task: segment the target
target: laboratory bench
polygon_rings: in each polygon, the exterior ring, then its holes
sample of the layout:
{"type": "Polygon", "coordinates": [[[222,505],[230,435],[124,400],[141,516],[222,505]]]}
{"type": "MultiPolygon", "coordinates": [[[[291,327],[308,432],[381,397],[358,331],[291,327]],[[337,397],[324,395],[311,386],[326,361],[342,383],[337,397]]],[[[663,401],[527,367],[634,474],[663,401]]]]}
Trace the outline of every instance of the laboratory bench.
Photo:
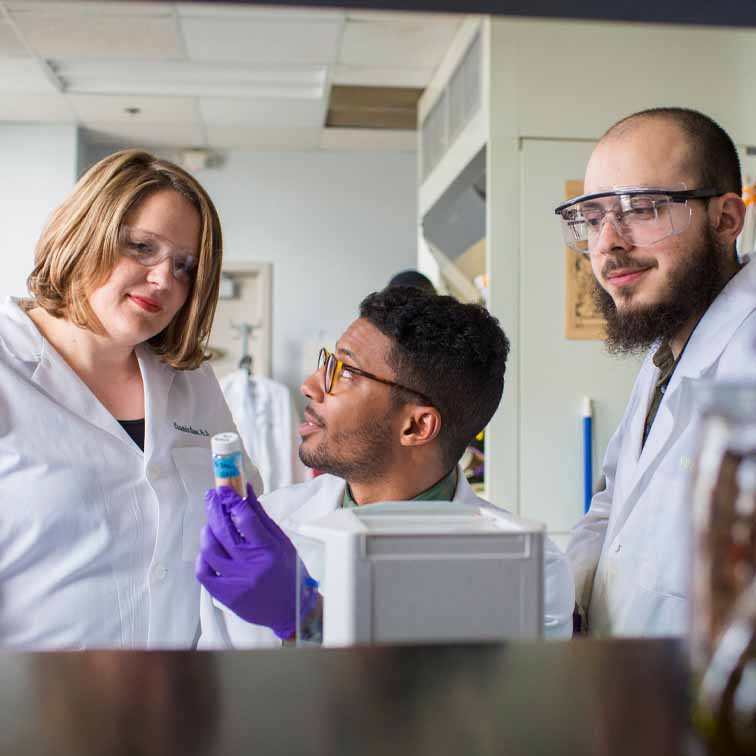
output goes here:
{"type": "Polygon", "coordinates": [[[0,653],[0,754],[16,756],[194,756],[299,755],[484,756],[488,754],[652,756],[700,753],[689,728],[689,675],[684,644],[673,640],[627,640],[597,641],[580,639],[567,642],[528,642],[443,646],[394,646],[341,649],[288,649],[264,651],[193,652],[86,651],[62,653],[0,653]]]}

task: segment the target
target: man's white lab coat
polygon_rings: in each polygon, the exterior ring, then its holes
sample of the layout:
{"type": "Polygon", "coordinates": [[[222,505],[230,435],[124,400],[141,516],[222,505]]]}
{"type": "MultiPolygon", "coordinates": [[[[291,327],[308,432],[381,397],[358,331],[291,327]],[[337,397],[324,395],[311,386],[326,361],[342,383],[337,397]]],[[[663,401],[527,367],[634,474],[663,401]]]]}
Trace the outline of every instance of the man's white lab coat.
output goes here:
{"type": "MultiPolygon", "coordinates": [[[[311,481],[276,491],[262,498],[261,502],[269,514],[282,528],[296,531],[298,525],[313,521],[335,510],[341,505],[346,485],[344,480],[330,475],[323,475],[311,481]]],[[[203,587],[201,603],[201,629],[200,648],[252,648],[281,646],[281,642],[271,629],[246,622],[208,594],[203,587]]],[[[572,612],[574,604],[574,586],[572,574],[566,557],[548,537],[544,544],[544,600],[545,606],[544,629],[546,637],[570,637],[572,633],[572,612]]],[[[460,475],[453,501],[487,507],[493,506],[475,495],[463,475],[460,475]]]]}
{"type": "Polygon", "coordinates": [[[591,508],[574,529],[567,551],[575,573],[577,602],[587,613],[592,635],[673,636],[685,634],[689,621],[688,595],[692,552],[690,499],[688,489],[692,461],[696,453],[700,424],[696,415],[696,387],[703,382],[756,379],[756,263],[750,262],[733,277],[699,322],[686,347],[670,381],[642,452],[641,443],[647,412],[660,371],[652,362],[653,348],[641,368],[620,426],[610,441],[603,464],[607,488],[593,497],[591,508]]]}

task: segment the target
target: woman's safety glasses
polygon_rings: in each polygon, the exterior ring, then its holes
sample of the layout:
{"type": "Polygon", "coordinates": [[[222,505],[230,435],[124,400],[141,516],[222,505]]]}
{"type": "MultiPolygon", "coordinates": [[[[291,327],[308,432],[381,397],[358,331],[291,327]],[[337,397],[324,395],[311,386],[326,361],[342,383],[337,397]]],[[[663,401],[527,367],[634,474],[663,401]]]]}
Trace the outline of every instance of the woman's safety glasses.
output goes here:
{"type": "Polygon", "coordinates": [[[154,235],[146,231],[125,226],[121,229],[120,246],[120,253],[147,267],[155,266],[167,258],[171,258],[173,278],[182,283],[190,283],[193,279],[197,266],[197,260],[196,256],[187,251],[172,246],[159,239],[154,235]]]}
{"type": "Polygon", "coordinates": [[[331,394],[340,377],[351,377],[351,375],[358,375],[390,386],[394,386],[416,395],[427,405],[433,406],[433,402],[426,396],[420,392],[393,381],[381,378],[373,374],[350,365],[344,363],[326,349],[321,347],[318,359],[318,371],[325,367],[323,385],[325,393],[331,394]]]}
{"type": "Polygon", "coordinates": [[[721,196],[724,192],[707,188],[688,190],[683,183],[670,187],[626,186],[583,195],[561,204],[554,211],[560,216],[563,234],[566,244],[577,252],[589,255],[599,238],[605,222],[611,222],[618,235],[628,243],[639,247],[650,246],[685,230],[690,224],[692,213],[688,200],[705,199],[721,196]]]}

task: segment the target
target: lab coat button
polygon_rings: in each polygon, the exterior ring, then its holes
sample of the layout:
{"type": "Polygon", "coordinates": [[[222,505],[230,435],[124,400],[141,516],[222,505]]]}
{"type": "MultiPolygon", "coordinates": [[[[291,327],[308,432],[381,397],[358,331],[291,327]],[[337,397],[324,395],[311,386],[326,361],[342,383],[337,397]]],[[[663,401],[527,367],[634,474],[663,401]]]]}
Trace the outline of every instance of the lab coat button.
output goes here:
{"type": "Polygon", "coordinates": [[[161,563],[157,563],[153,569],[153,573],[156,580],[160,581],[166,578],[168,571],[167,567],[161,563]]]}
{"type": "Polygon", "coordinates": [[[620,552],[622,547],[621,543],[617,543],[614,548],[615,553],[619,553],[620,552]]]}
{"type": "Polygon", "coordinates": [[[161,474],[161,470],[159,466],[155,464],[150,464],[147,471],[148,477],[155,480],[159,478],[161,474]]]}

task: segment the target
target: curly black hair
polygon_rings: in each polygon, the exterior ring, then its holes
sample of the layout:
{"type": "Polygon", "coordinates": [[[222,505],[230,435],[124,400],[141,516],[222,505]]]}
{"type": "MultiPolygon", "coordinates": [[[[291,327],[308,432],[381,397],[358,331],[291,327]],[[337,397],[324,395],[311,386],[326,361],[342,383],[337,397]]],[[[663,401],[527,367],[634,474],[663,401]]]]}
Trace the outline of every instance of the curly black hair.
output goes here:
{"type": "MultiPolygon", "coordinates": [[[[360,315],[388,337],[392,344],[386,361],[395,372],[396,380],[430,398],[442,416],[442,426],[439,436],[445,465],[450,468],[458,461],[471,441],[488,423],[498,407],[503,392],[505,368],[510,346],[509,341],[495,318],[483,306],[461,303],[451,297],[432,294],[413,288],[393,286],[369,295],[360,305],[360,315]]],[[[392,399],[399,405],[418,401],[417,395],[392,386],[392,399]]]]}

